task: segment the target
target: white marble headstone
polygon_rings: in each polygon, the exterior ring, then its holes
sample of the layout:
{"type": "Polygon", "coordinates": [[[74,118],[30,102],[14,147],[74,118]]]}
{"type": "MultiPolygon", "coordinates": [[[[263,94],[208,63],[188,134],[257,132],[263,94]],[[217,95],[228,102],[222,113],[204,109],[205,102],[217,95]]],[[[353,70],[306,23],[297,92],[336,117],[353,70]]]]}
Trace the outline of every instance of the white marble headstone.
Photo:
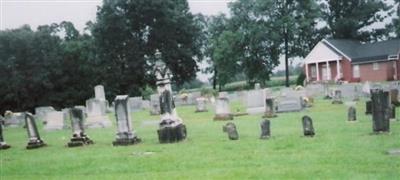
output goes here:
{"type": "Polygon", "coordinates": [[[64,121],[64,117],[65,117],[63,112],[57,111],[52,111],[54,112],[49,112],[47,113],[45,118],[47,123],[46,124],[44,127],[44,129],[48,131],[57,130],[62,130],[64,127],[65,126],[64,121]]]}

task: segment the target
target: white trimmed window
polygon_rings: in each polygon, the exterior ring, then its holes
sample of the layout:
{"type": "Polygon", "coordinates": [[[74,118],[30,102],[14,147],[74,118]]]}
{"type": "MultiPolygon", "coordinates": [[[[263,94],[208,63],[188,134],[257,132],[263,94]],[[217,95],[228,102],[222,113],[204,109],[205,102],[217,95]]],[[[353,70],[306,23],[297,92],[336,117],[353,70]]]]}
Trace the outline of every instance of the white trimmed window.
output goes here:
{"type": "Polygon", "coordinates": [[[316,70],[316,66],[311,66],[311,77],[316,77],[316,73],[317,75],[316,70]]]}
{"type": "Polygon", "coordinates": [[[360,72],[359,65],[353,65],[353,77],[355,78],[359,78],[360,76],[360,72]]]}
{"type": "Polygon", "coordinates": [[[379,70],[379,63],[373,63],[373,70],[379,70]]]}

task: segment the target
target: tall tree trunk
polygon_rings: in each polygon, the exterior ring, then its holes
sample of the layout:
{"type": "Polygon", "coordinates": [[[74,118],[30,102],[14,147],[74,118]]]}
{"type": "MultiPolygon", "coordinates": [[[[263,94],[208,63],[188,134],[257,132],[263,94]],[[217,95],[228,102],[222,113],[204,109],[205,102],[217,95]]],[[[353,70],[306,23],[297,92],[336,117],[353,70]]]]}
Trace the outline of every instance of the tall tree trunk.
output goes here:
{"type": "Polygon", "coordinates": [[[216,90],[217,86],[217,76],[218,70],[217,72],[216,68],[214,68],[213,83],[213,89],[216,90]]]}
{"type": "Polygon", "coordinates": [[[289,74],[288,59],[288,53],[289,55],[288,50],[288,30],[286,25],[285,30],[285,69],[286,83],[286,87],[289,87],[289,74]]]}

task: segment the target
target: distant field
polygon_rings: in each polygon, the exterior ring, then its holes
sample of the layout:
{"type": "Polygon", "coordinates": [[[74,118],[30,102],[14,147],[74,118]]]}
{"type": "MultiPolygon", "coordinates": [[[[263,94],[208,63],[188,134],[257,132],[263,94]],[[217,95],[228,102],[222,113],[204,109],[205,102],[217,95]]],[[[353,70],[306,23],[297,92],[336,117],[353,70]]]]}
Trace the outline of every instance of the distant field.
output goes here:
{"type": "MultiPolygon", "coordinates": [[[[7,128],[4,133],[6,140],[13,148],[0,152],[0,180],[19,179],[364,179],[400,179],[400,157],[389,156],[384,153],[389,149],[400,148],[400,122],[391,122],[391,134],[371,135],[372,130],[371,117],[365,116],[364,102],[360,101],[357,106],[358,123],[346,123],[347,107],[344,105],[331,105],[329,101],[317,99],[315,106],[303,112],[281,114],[276,118],[271,119],[272,138],[268,140],[259,140],[261,115],[237,117],[233,122],[237,125],[240,137],[239,141],[229,141],[226,134],[222,133],[222,127],[226,122],[212,122],[213,115],[212,111],[205,113],[194,113],[194,106],[179,107],[178,112],[187,125],[189,138],[185,141],[175,144],[158,144],[156,133],[158,116],[150,116],[147,111],[138,112],[133,114],[134,124],[137,134],[144,140],[141,144],[125,147],[113,147],[111,143],[115,137],[115,127],[104,129],[91,129],[87,132],[96,143],[90,146],[77,148],[66,148],[65,145],[69,140],[71,134],[70,130],[47,132],[40,129],[41,134],[48,146],[41,149],[31,150],[25,150],[27,135],[25,129],[19,128],[7,128]],[[306,114],[313,118],[316,135],[313,139],[302,137],[301,117],[306,114]]],[[[243,106],[236,102],[232,106],[243,110],[243,106]]]]}

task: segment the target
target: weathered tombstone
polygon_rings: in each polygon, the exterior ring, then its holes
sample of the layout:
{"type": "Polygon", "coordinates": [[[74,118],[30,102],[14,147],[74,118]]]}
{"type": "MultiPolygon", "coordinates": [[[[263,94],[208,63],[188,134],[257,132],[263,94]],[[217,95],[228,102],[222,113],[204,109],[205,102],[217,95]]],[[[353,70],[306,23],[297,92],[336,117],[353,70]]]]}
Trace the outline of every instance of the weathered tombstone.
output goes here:
{"type": "Polygon", "coordinates": [[[136,112],[141,110],[142,108],[142,97],[131,97],[133,98],[129,98],[129,107],[131,112],[136,112]]]}
{"type": "Polygon", "coordinates": [[[50,112],[57,111],[51,106],[43,106],[41,107],[36,107],[35,110],[35,118],[38,119],[42,120],[45,125],[48,122],[45,122],[45,118],[47,113],[50,112]]]}
{"type": "Polygon", "coordinates": [[[94,87],[95,93],[95,99],[103,100],[104,101],[106,100],[105,95],[104,86],[102,85],[98,85],[94,87]]]}
{"type": "Polygon", "coordinates": [[[391,104],[396,105],[394,106],[399,106],[400,104],[400,103],[398,99],[399,90],[397,89],[391,89],[390,92],[391,104]]]}
{"type": "Polygon", "coordinates": [[[182,119],[179,117],[175,108],[174,100],[172,94],[171,82],[172,74],[165,64],[162,60],[162,54],[157,50],[155,54],[156,63],[155,70],[156,79],[157,79],[156,83],[159,96],[160,108],[161,117],[159,125],[159,129],[157,131],[160,143],[171,143],[184,140],[187,136],[186,126],[183,123],[182,119]]]}
{"type": "Polygon", "coordinates": [[[158,94],[154,94],[150,96],[150,115],[160,115],[160,111],[159,96],[158,94]]]}
{"type": "Polygon", "coordinates": [[[275,102],[274,104],[275,99],[273,98],[266,98],[266,105],[265,110],[264,117],[268,118],[272,118],[278,116],[275,113],[275,102]]]}
{"type": "Polygon", "coordinates": [[[206,98],[202,97],[200,97],[196,99],[196,111],[194,112],[205,112],[209,111],[207,109],[207,103],[206,98]]]}
{"type": "Polygon", "coordinates": [[[396,121],[396,106],[394,104],[390,104],[390,120],[395,121],[396,121]]]}
{"type": "Polygon", "coordinates": [[[365,114],[368,115],[372,114],[372,101],[370,100],[368,101],[366,101],[366,110],[365,114]]]}
{"type": "Polygon", "coordinates": [[[69,110],[71,119],[71,125],[73,134],[71,139],[70,140],[67,145],[69,147],[74,147],[92,144],[94,143],[86,134],[84,131],[84,118],[85,120],[84,111],[80,108],[75,108],[72,108],[69,110]]]}
{"type": "Polygon", "coordinates": [[[220,96],[216,101],[215,113],[216,113],[213,119],[216,120],[233,120],[233,116],[231,112],[230,111],[229,103],[229,99],[223,95],[220,94],[220,96]]]}
{"type": "Polygon", "coordinates": [[[353,101],[358,101],[359,99],[359,92],[358,87],[356,84],[354,87],[353,101]]]}
{"type": "Polygon", "coordinates": [[[400,156],[400,149],[390,149],[392,150],[388,150],[387,153],[389,155],[396,156],[400,156]]]}
{"type": "Polygon", "coordinates": [[[260,83],[255,83],[254,88],[256,90],[260,90],[261,88],[261,87],[260,83]]]}
{"type": "Polygon", "coordinates": [[[27,144],[26,149],[33,149],[42,147],[46,145],[42,139],[40,137],[39,132],[36,125],[35,119],[31,113],[26,112],[25,115],[25,122],[29,140],[27,144]]]}
{"type": "Polygon", "coordinates": [[[279,102],[277,106],[277,112],[292,112],[301,111],[303,109],[302,104],[302,98],[300,97],[283,97],[279,102]]]}
{"type": "Polygon", "coordinates": [[[369,82],[370,81],[367,81],[363,84],[362,91],[364,95],[365,96],[369,97],[370,96],[371,86],[369,82]]]}
{"type": "Polygon", "coordinates": [[[373,131],[374,133],[385,132],[389,132],[390,130],[390,106],[389,108],[390,103],[389,92],[381,89],[371,89],[372,110],[373,127],[373,131]]]}
{"type": "Polygon", "coordinates": [[[223,126],[223,132],[226,132],[228,134],[228,138],[231,140],[237,140],[239,139],[239,135],[238,134],[237,129],[234,123],[231,122],[227,123],[227,124],[223,126]]]}
{"type": "Polygon", "coordinates": [[[11,147],[11,146],[6,143],[3,136],[3,127],[4,119],[0,114],[0,150],[3,149],[7,149],[11,147]]]}
{"type": "Polygon", "coordinates": [[[259,89],[257,90],[251,90],[247,92],[247,99],[246,103],[247,107],[246,112],[249,114],[256,114],[265,112],[266,107],[265,106],[265,90],[259,89]]]}
{"type": "Polygon", "coordinates": [[[4,120],[4,126],[9,127],[18,127],[23,126],[24,122],[24,120],[25,114],[22,112],[16,112],[14,113],[10,111],[6,111],[4,115],[5,115],[4,120]]]}
{"type": "Polygon", "coordinates": [[[140,142],[142,140],[141,139],[137,137],[134,131],[132,131],[132,124],[131,113],[129,105],[129,100],[128,95],[120,95],[115,98],[115,112],[117,128],[116,140],[113,143],[114,146],[125,145],[132,145],[140,142]]]}
{"type": "Polygon", "coordinates": [[[330,93],[329,84],[327,83],[323,83],[324,95],[324,99],[332,99],[332,96],[331,98],[330,93]]]}
{"type": "Polygon", "coordinates": [[[302,119],[303,130],[304,136],[311,137],[312,137],[316,134],[315,133],[312,120],[309,116],[303,116],[302,119]]]}
{"type": "Polygon", "coordinates": [[[267,139],[269,138],[271,133],[270,128],[270,120],[264,119],[266,120],[263,120],[260,124],[261,128],[261,132],[260,139],[267,139]]]}
{"type": "Polygon", "coordinates": [[[348,109],[348,121],[356,121],[357,120],[356,115],[356,108],[354,106],[350,106],[348,109]]]}
{"type": "Polygon", "coordinates": [[[86,110],[87,114],[86,125],[88,128],[101,128],[110,127],[111,125],[111,123],[106,113],[106,110],[107,108],[104,102],[106,102],[99,99],[90,99],[86,101],[86,110]]]}
{"type": "Polygon", "coordinates": [[[334,98],[333,96],[332,104],[343,104],[342,97],[342,91],[337,89],[337,90],[334,91],[334,98]]]}
{"type": "Polygon", "coordinates": [[[46,115],[45,119],[47,123],[46,124],[44,127],[44,128],[46,131],[61,130],[64,128],[64,113],[59,111],[54,111],[52,112],[48,112],[46,115]]]}

